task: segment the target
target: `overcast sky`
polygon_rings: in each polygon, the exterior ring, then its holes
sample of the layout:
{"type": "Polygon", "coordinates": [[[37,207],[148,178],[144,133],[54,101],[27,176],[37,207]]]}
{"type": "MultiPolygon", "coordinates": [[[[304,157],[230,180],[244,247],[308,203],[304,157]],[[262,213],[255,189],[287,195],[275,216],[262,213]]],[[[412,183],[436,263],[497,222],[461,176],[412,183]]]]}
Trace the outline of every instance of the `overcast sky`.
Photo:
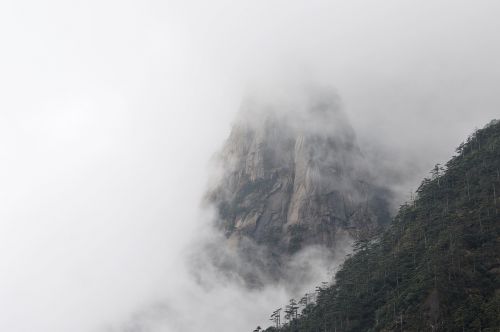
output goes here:
{"type": "MultiPolygon", "coordinates": [[[[23,1],[3,0],[0,9],[0,330],[14,332],[102,331],[107,328],[118,330],[131,316],[189,286],[181,254],[200,227],[199,200],[207,182],[207,162],[226,137],[239,104],[250,91],[275,91],[289,85],[322,84],[336,89],[361,143],[382,146],[393,155],[385,161],[410,168],[411,178],[423,177],[434,163],[446,161],[460,141],[475,128],[498,116],[500,105],[500,1],[418,1],[396,0],[370,1],[269,0],[263,1],[183,1],[153,0],[23,1]]],[[[222,313],[229,305],[244,312],[232,312],[240,321],[255,321],[262,313],[237,303],[242,297],[225,289],[224,301],[217,302],[222,313]]],[[[220,332],[223,318],[230,326],[235,316],[214,317],[220,332]]],[[[161,331],[200,331],[179,326],[175,328],[162,327],[161,331]]]]}

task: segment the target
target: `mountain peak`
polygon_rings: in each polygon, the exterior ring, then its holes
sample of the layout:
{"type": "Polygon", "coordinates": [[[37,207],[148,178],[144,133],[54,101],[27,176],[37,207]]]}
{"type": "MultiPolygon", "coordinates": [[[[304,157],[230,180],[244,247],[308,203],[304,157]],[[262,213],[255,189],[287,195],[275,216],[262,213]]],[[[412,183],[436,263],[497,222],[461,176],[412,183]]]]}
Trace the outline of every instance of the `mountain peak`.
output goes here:
{"type": "MultiPolygon", "coordinates": [[[[355,239],[369,236],[377,231],[389,218],[388,198],[390,192],[373,184],[368,167],[356,142],[354,132],[338,105],[335,94],[316,93],[302,96],[297,103],[260,101],[252,98],[244,103],[230,135],[217,159],[222,175],[218,183],[207,195],[209,201],[216,209],[216,227],[222,231],[235,248],[240,248],[244,242],[265,250],[272,259],[267,272],[276,276],[280,275],[280,266],[286,258],[309,246],[321,246],[332,250],[347,239],[355,239]]],[[[245,255],[254,255],[245,245],[245,255]]]]}

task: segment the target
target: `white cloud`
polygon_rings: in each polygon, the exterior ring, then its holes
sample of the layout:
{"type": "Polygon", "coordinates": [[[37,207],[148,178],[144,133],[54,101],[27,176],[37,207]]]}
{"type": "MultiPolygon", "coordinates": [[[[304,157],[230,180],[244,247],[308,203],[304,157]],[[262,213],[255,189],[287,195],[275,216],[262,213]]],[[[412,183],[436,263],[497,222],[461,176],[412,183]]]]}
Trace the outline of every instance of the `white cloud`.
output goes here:
{"type": "MultiPolygon", "coordinates": [[[[482,125],[498,114],[500,51],[498,11],[500,6],[497,1],[386,1],[382,4],[369,1],[110,1],[3,1],[0,7],[0,92],[0,303],[0,331],[90,331],[106,326],[119,326],[133,314],[162,301],[173,290],[185,288],[187,275],[179,268],[181,253],[197,229],[197,206],[207,180],[206,163],[228,132],[233,115],[247,89],[278,86],[285,82],[307,80],[336,87],[362,142],[377,141],[393,153],[397,165],[415,165],[409,183],[413,185],[434,162],[446,160],[454,146],[476,126],[482,125]]],[[[213,291],[229,294],[213,306],[225,308],[240,299],[230,286],[213,291]]],[[[193,296],[207,306],[218,298],[218,293],[205,294],[199,289],[193,296]]],[[[245,322],[258,321],[263,310],[244,312],[245,322]]],[[[277,290],[251,299],[264,301],[277,290]]],[[[215,312],[208,323],[222,324],[215,312]]]]}

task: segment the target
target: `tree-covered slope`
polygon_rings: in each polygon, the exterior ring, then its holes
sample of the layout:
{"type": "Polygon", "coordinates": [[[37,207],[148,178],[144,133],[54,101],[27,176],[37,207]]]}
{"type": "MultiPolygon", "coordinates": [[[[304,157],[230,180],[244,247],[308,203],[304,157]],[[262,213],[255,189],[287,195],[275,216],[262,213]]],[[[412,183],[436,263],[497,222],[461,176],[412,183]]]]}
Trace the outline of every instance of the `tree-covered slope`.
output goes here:
{"type": "MultiPolygon", "coordinates": [[[[470,136],[457,150],[457,154],[443,167],[437,165],[430,179],[425,179],[417,191],[415,199],[403,205],[387,230],[376,238],[357,243],[354,254],[347,259],[338,273],[332,286],[318,289],[316,303],[301,308],[302,314],[282,325],[279,331],[493,331],[500,332],[500,122],[492,121],[489,125],[470,136]]],[[[265,331],[279,330],[272,327],[265,331]]]]}

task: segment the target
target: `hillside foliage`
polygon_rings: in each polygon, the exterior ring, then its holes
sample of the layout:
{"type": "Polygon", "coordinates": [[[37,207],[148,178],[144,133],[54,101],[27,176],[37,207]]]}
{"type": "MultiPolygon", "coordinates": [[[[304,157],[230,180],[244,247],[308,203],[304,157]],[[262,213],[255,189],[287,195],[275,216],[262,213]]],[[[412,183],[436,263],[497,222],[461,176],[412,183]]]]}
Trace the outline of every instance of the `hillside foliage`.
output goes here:
{"type": "Polygon", "coordinates": [[[438,164],[431,172],[431,176],[423,180],[413,199],[400,207],[399,211],[388,228],[381,235],[356,242],[353,254],[348,257],[330,285],[323,285],[317,288],[314,301],[303,300],[291,302],[293,308],[284,307],[283,313],[293,310],[277,325],[276,314],[273,318],[274,325],[264,331],[294,332],[399,331],[500,331],[500,122],[492,121],[488,126],[475,132],[456,149],[457,154],[444,167],[438,164]]]}

